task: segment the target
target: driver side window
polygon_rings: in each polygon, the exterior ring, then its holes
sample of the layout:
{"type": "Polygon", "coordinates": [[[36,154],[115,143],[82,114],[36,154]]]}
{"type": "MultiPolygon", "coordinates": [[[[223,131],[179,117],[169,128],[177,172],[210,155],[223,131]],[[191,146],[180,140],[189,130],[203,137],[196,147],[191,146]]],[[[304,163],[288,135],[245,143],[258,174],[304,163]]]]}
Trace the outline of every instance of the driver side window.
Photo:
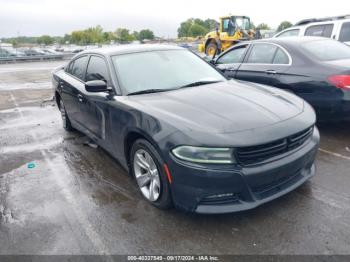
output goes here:
{"type": "Polygon", "coordinates": [[[246,51],[248,46],[246,45],[247,46],[242,46],[234,49],[225,54],[219,58],[216,62],[216,64],[227,64],[240,63],[243,61],[244,55],[246,51]]]}

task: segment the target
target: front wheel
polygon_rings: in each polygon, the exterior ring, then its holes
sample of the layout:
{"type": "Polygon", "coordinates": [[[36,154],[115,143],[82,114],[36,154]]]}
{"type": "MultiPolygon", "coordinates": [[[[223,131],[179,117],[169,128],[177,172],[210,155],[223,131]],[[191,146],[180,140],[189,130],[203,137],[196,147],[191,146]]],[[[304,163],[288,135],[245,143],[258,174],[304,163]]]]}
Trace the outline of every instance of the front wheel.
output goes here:
{"type": "Polygon", "coordinates": [[[206,55],[210,56],[214,56],[217,52],[217,44],[213,43],[209,43],[207,46],[205,51],[206,55]]]}
{"type": "Polygon", "coordinates": [[[158,153],[156,149],[147,141],[143,139],[139,139],[132,145],[130,160],[131,158],[131,171],[136,180],[137,184],[142,195],[148,202],[157,207],[161,209],[167,209],[172,206],[172,202],[170,190],[170,186],[165,173],[164,168],[164,162],[161,157],[158,153]]]}

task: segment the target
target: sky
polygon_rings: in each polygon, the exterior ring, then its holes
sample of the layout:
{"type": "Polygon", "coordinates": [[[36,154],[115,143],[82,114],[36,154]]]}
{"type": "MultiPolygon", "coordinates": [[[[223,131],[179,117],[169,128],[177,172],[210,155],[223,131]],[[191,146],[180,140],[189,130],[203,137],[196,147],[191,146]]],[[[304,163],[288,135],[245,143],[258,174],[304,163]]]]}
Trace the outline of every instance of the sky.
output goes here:
{"type": "Polygon", "coordinates": [[[276,29],[281,21],[287,20],[293,23],[306,18],[342,15],[350,13],[350,8],[349,0],[334,0],[330,1],[314,0],[207,0],[107,0],[0,0],[0,37],[27,36],[36,36],[47,34],[56,36],[97,25],[101,25],[106,31],[113,31],[117,28],[122,27],[137,31],[142,29],[149,28],[159,37],[175,37],[180,23],[188,18],[193,17],[204,19],[211,18],[218,20],[218,18],[229,14],[250,16],[255,25],[263,22],[276,29]]]}

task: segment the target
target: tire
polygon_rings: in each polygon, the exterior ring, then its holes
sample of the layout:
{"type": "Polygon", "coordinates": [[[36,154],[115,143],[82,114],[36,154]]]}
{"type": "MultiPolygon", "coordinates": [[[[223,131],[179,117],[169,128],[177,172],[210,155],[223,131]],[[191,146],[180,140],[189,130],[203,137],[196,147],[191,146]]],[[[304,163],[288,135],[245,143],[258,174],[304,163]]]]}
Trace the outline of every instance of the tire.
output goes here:
{"type": "Polygon", "coordinates": [[[170,189],[170,186],[164,170],[164,162],[163,160],[157,151],[147,140],[143,139],[138,139],[133,143],[130,153],[130,169],[132,174],[136,181],[138,187],[143,198],[147,200],[151,204],[156,207],[160,209],[168,209],[173,206],[170,189]],[[144,157],[140,163],[140,156],[144,157]]]}
{"type": "Polygon", "coordinates": [[[63,127],[66,131],[70,132],[75,130],[74,129],[71,124],[70,120],[65,109],[64,103],[63,102],[61,98],[60,100],[60,107],[59,107],[61,114],[63,125],[63,127]]]}
{"type": "Polygon", "coordinates": [[[207,46],[205,51],[206,55],[210,56],[214,56],[214,54],[217,54],[217,44],[215,43],[209,43],[207,46]]]}

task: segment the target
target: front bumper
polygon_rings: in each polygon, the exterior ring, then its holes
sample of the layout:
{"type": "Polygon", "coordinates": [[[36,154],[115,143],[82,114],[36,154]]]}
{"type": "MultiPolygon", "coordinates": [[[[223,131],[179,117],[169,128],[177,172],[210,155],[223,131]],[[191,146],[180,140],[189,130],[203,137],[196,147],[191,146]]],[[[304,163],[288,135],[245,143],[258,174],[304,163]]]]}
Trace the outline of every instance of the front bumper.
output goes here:
{"type": "Polygon", "coordinates": [[[315,127],[312,137],[300,147],[283,155],[277,160],[252,166],[240,167],[218,167],[205,168],[182,162],[173,157],[169,164],[170,169],[173,177],[172,192],[174,203],[177,207],[192,212],[209,214],[220,213],[228,213],[251,209],[277,198],[295,189],[315,174],[315,167],[314,162],[318,147],[319,141],[319,132],[315,127]]]}

